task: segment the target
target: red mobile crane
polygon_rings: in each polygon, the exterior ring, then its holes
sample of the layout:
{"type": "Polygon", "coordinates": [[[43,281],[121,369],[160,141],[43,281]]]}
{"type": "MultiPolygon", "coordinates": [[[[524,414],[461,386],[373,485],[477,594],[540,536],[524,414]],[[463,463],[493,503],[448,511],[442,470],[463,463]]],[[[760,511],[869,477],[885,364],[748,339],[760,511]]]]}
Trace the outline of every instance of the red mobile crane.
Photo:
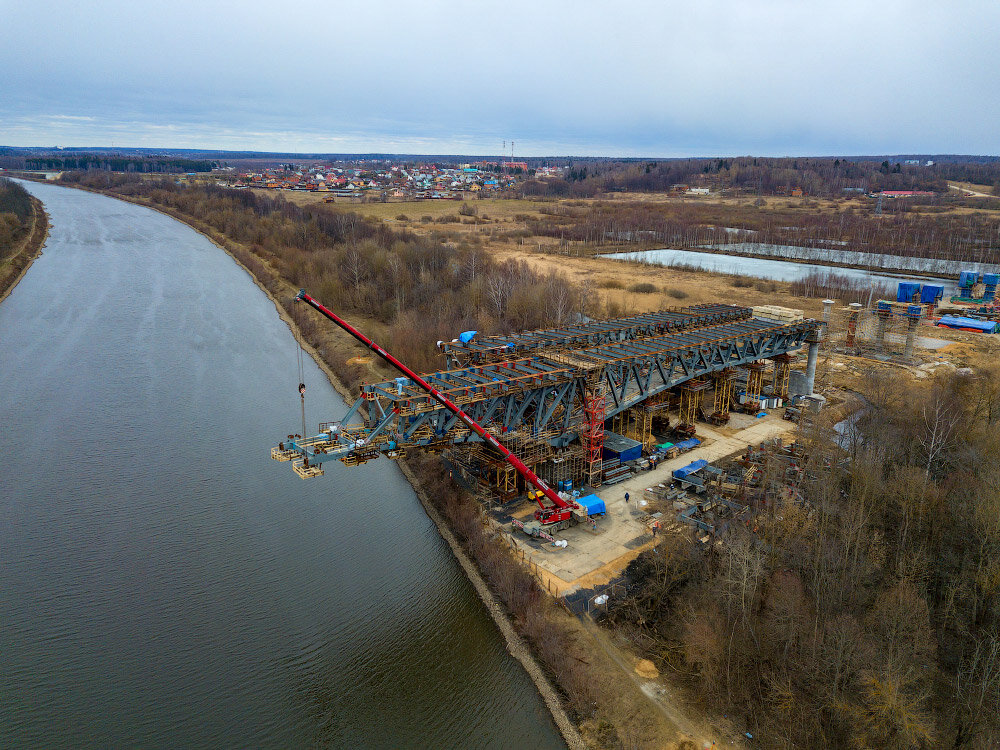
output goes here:
{"type": "Polygon", "coordinates": [[[563,499],[491,434],[420,376],[301,289],[295,299],[306,303],[343,329],[413,381],[458,418],[504,457],[537,491],[529,492],[529,497],[535,500],[540,507],[533,515],[543,526],[568,525],[574,522],[573,510],[582,510],[578,504],[563,499]]]}

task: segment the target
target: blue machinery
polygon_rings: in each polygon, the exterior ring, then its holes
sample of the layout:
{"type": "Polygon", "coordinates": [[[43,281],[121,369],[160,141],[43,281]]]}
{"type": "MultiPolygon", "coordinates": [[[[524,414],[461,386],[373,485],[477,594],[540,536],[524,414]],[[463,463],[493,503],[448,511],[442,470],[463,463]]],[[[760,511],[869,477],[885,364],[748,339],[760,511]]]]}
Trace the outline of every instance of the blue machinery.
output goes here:
{"type": "MultiPolygon", "coordinates": [[[[507,336],[451,342],[442,346],[451,363],[476,363],[423,376],[426,381],[502,441],[518,437],[547,443],[554,448],[566,448],[573,440],[591,444],[594,439],[587,425],[597,424],[602,432],[603,421],[686,382],[743,366],[760,367],[761,360],[773,359],[787,368],[788,354],[808,344],[807,380],[811,392],[821,323],[811,319],[784,324],[752,318],[749,308],[726,305],[706,305],[507,336]]],[[[398,459],[410,448],[441,449],[450,445],[481,444],[483,439],[409,378],[402,377],[361,387],[361,396],[339,421],[320,424],[320,434],[309,438],[293,437],[271,451],[274,459],[292,461],[294,470],[303,478],[323,474],[321,464],[333,458],[353,466],[383,455],[398,459]]]]}

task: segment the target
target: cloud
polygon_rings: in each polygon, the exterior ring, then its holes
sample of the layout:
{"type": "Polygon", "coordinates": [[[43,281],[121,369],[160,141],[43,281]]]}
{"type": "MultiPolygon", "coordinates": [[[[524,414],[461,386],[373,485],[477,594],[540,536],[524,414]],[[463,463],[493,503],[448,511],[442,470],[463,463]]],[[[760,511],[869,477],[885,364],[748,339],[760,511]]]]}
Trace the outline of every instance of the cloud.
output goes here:
{"type": "Polygon", "coordinates": [[[133,145],[168,136],[172,142],[152,145],[274,150],[411,151],[497,153],[503,141],[515,140],[522,154],[686,155],[923,152],[998,153],[1000,109],[1000,52],[993,36],[1000,23],[1000,3],[887,1],[875,5],[857,0],[822,5],[788,0],[675,2],[462,2],[434,0],[419,3],[249,2],[239,5],[184,0],[158,5],[111,0],[102,4],[20,3],[12,5],[0,34],[0,64],[9,74],[0,108],[1,137],[30,145],[65,137],[80,145],[107,145],[111,137],[133,145]],[[38,38],[45,38],[45,54],[37,54],[38,38]]]}

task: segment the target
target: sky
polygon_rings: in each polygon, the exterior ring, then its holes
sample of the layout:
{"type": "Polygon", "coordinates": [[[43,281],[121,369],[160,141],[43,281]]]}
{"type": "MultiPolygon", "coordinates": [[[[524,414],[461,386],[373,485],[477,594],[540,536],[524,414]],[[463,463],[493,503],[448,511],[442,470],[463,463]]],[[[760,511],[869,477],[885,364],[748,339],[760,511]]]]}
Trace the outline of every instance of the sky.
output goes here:
{"type": "Polygon", "coordinates": [[[1000,154],[1000,1],[906,0],[815,2],[808,0],[569,1],[524,0],[303,1],[0,0],[0,146],[100,146],[336,153],[510,154],[517,156],[582,155],[633,157],[912,154],[1000,154]]]}

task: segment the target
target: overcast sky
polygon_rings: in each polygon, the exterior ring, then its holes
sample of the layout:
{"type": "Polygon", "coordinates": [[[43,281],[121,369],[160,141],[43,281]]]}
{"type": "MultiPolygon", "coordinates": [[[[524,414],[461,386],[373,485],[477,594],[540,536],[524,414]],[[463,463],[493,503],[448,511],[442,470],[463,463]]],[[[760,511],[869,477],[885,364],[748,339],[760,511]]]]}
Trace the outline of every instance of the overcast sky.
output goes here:
{"type": "Polygon", "coordinates": [[[320,2],[233,0],[96,1],[0,0],[0,145],[126,146],[294,151],[496,154],[513,139],[515,155],[608,155],[615,156],[896,154],[901,153],[1000,154],[1000,1],[909,1],[713,0],[572,2],[454,0],[320,2]]]}

